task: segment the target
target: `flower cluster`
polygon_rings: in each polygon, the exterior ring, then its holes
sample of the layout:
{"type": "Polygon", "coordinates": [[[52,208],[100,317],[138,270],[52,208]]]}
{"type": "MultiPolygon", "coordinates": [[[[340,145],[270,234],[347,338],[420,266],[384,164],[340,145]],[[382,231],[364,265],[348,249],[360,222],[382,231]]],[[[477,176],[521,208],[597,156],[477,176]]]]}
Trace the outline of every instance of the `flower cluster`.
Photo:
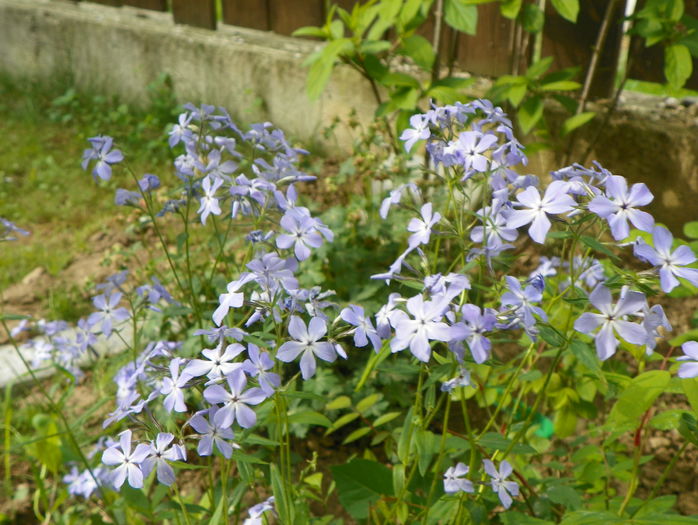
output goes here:
{"type": "MultiPolygon", "coordinates": [[[[229,247],[226,230],[240,232],[244,245],[220,281],[208,280],[213,301],[203,300],[191,277],[188,288],[177,278],[181,301],[192,299],[186,315],[199,316],[197,330],[185,321],[166,335],[133,342],[131,359],[116,373],[116,407],[103,424],[131,425],[103,447],[98,479],[75,470],[66,480],[74,494],[89,495],[97,485],[143,487],[152,471],[161,484],[174,484],[176,465],[187,460],[187,443],[194,443],[197,456],[243,457],[256,442],[249,437],[265,424],[278,431],[280,422],[271,415],[297,380],[309,381],[340,358],[350,360],[369,347],[378,362],[393,353],[409,357],[433,385],[441,382],[442,398],[466,403],[466,392],[483,390],[487,373],[507,357],[497,343],[504,339],[542,348],[547,344],[562,356],[574,338],[594,347],[600,360],[608,360],[623,344],[650,355],[670,325],[661,306],[649,303],[647,283],[622,273],[592,255],[624,248],[652,266],[662,290],[669,293],[684,280],[698,286],[696,257],[687,245],[675,245],[672,235],[641,208],[654,199],[645,184],[633,184],[595,164],[591,169],[576,164],[555,172],[547,186],[535,176],[521,174],[528,161],[505,113],[485,100],[438,107],[412,117],[402,136],[407,152],[425,140],[433,181],[399,183],[381,203],[379,214],[384,220],[393,208],[405,209],[404,248],[387,270],[371,278],[400,287],[370,305],[340,305],[333,291],[310,285],[304,269],[321,247],[333,241],[334,234],[299,198],[300,183],[314,179],[299,170],[299,159],[305,152],[290,145],[282,132],[263,122],[241,131],[225,111],[211,106],[187,106],[168,136],[170,146],[181,152],[174,162],[176,190],[168,189],[169,200],[154,191],[168,186],[152,173],[137,179],[137,191],[119,189],[116,202],[145,208],[152,219],[170,213],[179,214],[188,226],[213,230],[222,254],[229,247]],[[548,249],[560,238],[564,241],[563,252],[518,265],[513,260],[526,243],[548,249]]],[[[180,305],[157,279],[129,291],[125,286],[126,274],[118,274],[100,285],[92,302],[97,310],[80,323],[81,336],[67,340],[64,325],[43,327],[46,337],[31,342],[40,360],[50,357],[75,368],[75,357],[92,346],[97,336],[118,336],[126,320],[136,326],[148,316],[164,315],[162,305],[180,305]]],[[[469,465],[459,461],[462,450],[449,450],[455,464],[442,475],[445,494],[474,493],[488,484],[507,510],[519,494],[519,485],[510,479],[517,464],[516,476],[523,481],[521,465],[505,451],[498,465],[472,454],[469,465]],[[483,472],[470,472],[480,463],[483,472]]],[[[107,180],[123,157],[109,137],[94,137],[82,160],[96,178],[107,180]]],[[[698,376],[698,350],[687,342],[678,376],[698,376]]],[[[246,523],[259,523],[265,512],[276,512],[271,498],[251,508],[246,523]]],[[[221,259],[216,259],[209,273],[213,276],[221,259]]]]}

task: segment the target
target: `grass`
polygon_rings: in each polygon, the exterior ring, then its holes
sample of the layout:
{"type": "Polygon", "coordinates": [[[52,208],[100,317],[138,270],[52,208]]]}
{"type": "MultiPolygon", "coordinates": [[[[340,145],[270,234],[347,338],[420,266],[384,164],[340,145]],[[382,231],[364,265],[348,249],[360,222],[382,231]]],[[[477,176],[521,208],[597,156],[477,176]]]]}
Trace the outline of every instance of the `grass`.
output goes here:
{"type": "MultiPolygon", "coordinates": [[[[151,87],[151,104],[145,111],[132,108],[116,99],[87,93],[79,93],[67,83],[58,83],[50,87],[0,78],[0,133],[4,139],[4,146],[0,151],[0,216],[8,219],[31,232],[30,236],[11,244],[0,245],[0,291],[19,281],[35,268],[42,267],[52,276],[57,276],[76,258],[95,249],[91,240],[97,232],[109,233],[117,215],[124,215],[105,194],[113,193],[120,183],[114,180],[101,188],[80,166],[81,155],[88,137],[109,132],[129,156],[128,161],[136,173],[152,172],[168,155],[163,137],[166,126],[176,112],[176,106],[166,78],[151,87]]],[[[55,314],[65,313],[77,289],[69,283],[62,283],[45,296],[44,307],[55,314]]]]}

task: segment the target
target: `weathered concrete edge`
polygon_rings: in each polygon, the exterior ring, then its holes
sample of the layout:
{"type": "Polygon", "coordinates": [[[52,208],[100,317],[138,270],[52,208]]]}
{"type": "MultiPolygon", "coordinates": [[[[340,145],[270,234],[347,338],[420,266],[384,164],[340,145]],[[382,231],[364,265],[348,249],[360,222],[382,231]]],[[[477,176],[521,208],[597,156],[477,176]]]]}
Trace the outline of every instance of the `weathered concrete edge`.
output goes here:
{"type": "MultiPolygon", "coordinates": [[[[111,8],[86,2],[76,3],[42,0],[0,0],[0,70],[15,76],[20,72],[30,79],[43,80],[62,75],[71,75],[78,87],[116,95],[131,103],[144,102],[145,88],[164,72],[172,78],[176,97],[180,101],[213,103],[227,108],[233,116],[246,120],[269,120],[306,143],[317,142],[323,128],[337,117],[346,118],[354,109],[361,121],[368,122],[375,108],[369,85],[357,73],[347,67],[340,67],[333,75],[329,87],[317,101],[310,101],[305,92],[306,68],[301,65],[317,44],[258,31],[224,26],[215,32],[174,24],[168,14],[128,8],[111,8]]],[[[347,150],[351,139],[347,131],[339,129],[337,141],[340,148],[347,150]]]]}

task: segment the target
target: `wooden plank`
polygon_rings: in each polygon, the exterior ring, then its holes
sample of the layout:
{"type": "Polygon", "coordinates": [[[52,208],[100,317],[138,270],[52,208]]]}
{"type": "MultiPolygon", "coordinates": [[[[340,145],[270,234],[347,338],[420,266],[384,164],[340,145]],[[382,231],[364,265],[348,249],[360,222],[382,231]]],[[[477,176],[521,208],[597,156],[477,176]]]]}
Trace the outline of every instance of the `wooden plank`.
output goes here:
{"type": "MultiPolygon", "coordinates": [[[[550,70],[557,70],[569,67],[579,66],[581,70],[579,81],[583,82],[584,75],[589,65],[598,36],[607,8],[609,0],[586,0],[580,3],[580,9],[576,25],[562,18],[549,2],[546,7],[546,15],[542,45],[542,57],[553,56],[553,66],[550,70]]],[[[622,37],[622,26],[625,0],[617,2],[611,15],[608,33],[598,61],[595,77],[590,90],[590,97],[595,98],[603,98],[612,96],[622,37]]]]}
{"type": "Polygon", "coordinates": [[[305,26],[321,26],[324,22],[324,0],[268,0],[270,15],[270,21],[271,29],[278,34],[289,35],[299,28],[305,26]]]}
{"type": "MultiPolygon", "coordinates": [[[[638,36],[633,36],[631,40],[629,54],[629,65],[628,78],[665,84],[666,80],[664,74],[664,48],[660,43],[650,47],[645,47],[643,38],[638,36]]],[[[693,72],[691,76],[687,81],[684,87],[688,89],[698,89],[698,61],[693,57],[693,72]]],[[[698,4],[690,2],[685,2],[685,14],[698,18],[698,4]]],[[[640,9],[645,2],[639,2],[636,11],[640,9]]]]}
{"type": "Polygon", "coordinates": [[[271,30],[268,0],[222,0],[223,22],[227,24],[262,30],[271,30]]]}
{"type": "Polygon", "coordinates": [[[210,29],[216,29],[216,16],[214,0],[172,0],[172,10],[175,23],[210,29]]]}
{"type": "Polygon", "coordinates": [[[477,36],[472,36],[462,33],[457,34],[457,63],[460,68],[473,74],[489,76],[497,76],[509,73],[511,69],[511,57],[513,26],[511,21],[501,16],[498,2],[478,5],[478,17],[477,36]]]}
{"type": "Polygon", "coordinates": [[[163,11],[167,10],[167,0],[123,0],[123,4],[148,10],[163,11]]]}
{"type": "MultiPolygon", "coordinates": [[[[453,48],[456,44],[456,32],[442,20],[441,28],[440,47],[439,54],[441,67],[449,66],[449,57],[453,52],[454,58],[454,63],[457,59],[457,54],[458,50],[453,48]]],[[[432,7],[428,17],[422,25],[417,29],[416,33],[426,39],[430,44],[434,44],[435,20],[435,11],[432,7]]]]}
{"type": "Polygon", "coordinates": [[[114,7],[118,7],[122,5],[122,0],[88,0],[91,2],[114,7]]]}

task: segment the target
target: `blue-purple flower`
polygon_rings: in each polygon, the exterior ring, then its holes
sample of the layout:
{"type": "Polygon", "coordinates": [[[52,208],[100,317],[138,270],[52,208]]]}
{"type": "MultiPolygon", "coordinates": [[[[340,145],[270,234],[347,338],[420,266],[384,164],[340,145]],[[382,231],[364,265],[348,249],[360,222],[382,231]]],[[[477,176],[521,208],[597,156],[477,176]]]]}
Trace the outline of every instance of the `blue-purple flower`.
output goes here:
{"type": "Polygon", "coordinates": [[[563,181],[553,181],[547,188],[542,198],[537,188],[530,186],[516,196],[517,201],[525,209],[517,209],[510,212],[507,219],[507,228],[517,228],[530,223],[529,234],[534,241],[542,244],[552,224],[546,214],[560,214],[572,211],[576,201],[568,194],[569,184],[563,181]]]}
{"type": "Polygon", "coordinates": [[[237,446],[226,441],[234,439],[234,434],[232,430],[229,426],[225,427],[217,423],[215,416],[220,409],[216,407],[211,407],[210,409],[198,412],[190,419],[189,424],[200,436],[197,452],[201,456],[207,456],[212,455],[214,444],[224,457],[228,459],[232,456],[233,448],[238,448],[237,446]]]}
{"type": "Polygon", "coordinates": [[[375,351],[378,352],[382,344],[381,339],[373,325],[369,317],[365,315],[363,307],[356,305],[351,305],[341,311],[340,316],[344,321],[356,327],[354,331],[354,343],[357,348],[365,347],[370,341],[375,351]]]}
{"type": "Polygon", "coordinates": [[[311,248],[318,248],[322,243],[322,238],[320,234],[316,229],[316,225],[310,217],[294,212],[295,208],[292,208],[285,213],[280,222],[282,228],[289,233],[287,233],[277,235],[276,244],[279,249],[287,249],[293,246],[295,256],[300,262],[310,257],[311,248]]]}
{"type": "Polygon", "coordinates": [[[213,420],[216,425],[222,428],[228,428],[236,421],[242,428],[250,428],[256,424],[256,412],[247,405],[256,405],[264,401],[267,396],[261,389],[256,387],[246,390],[247,378],[243,370],[237,369],[226,377],[229,391],[217,384],[211,385],[204,390],[204,397],[210,404],[223,404],[222,408],[216,412],[213,420]]]}
{"type": "Polygon", "coordinates": [[[106,181],[110,179],[112,172],[111,166],[122,161],[124,157],[121,151],[117,149],[112,150],[113,140],[110,136],[96,136],[88,139],[92,147],[83,151],[82,169],[86,170],[92,161],[96,161],[92,170],[92,174],[95,179],[99,178],[106,181]]]}
{"type": "Polygon", "coordinates": [[[511,322],[514,324],[522,324],[527,331],[531,331],[535,327],[536,321],[534,314],[544,320],[548,319],[545,313],[540,307],[534,305],[542,300],[542,294],[541,290],[530,283],[524,290],[517,278],[510,276],[506,276],[505,279],[509,290],[503,294],[501,298],[501,303],[503,307],[509,307],[511,315],[511,322]]]}
{"type": "Polygon", "coordinates": [[[142,443],[137,445],[132,452],[132,434],[131,430],[125,430],[119,436],[119,444],[108,448],[104,452],[102,456],[102,462],[109,466],[117,466],[112,475],[112,483],[115,488],[119,489],[127,479],[130,486],[134,488],[141,488],[143,485],[143,475],[140,464],[146,459],[150,451],[150,446],[142,443]]]}
{"type": "Polygon", "coordinates": [[[425,301],[420,294],[407,300],[406,306],[408,311],[414,318],[401,311],[396,312],[391,320],[396,330],[396,334],[390,344],[392,352],[397,352],[409,348],[412,354],[421,361],[428,362],[431,355],[430,340],[435,340],[447,342],[455,337],[454,328],[442,321],[447,305],[444,301],[425,301]]]}
{"type": "Polygon", "coordinates": [[[637,207],[647,205],[653,200],[653,196],[644,183],[633,184],[629,191],[627,185],[627,180],[621,176],[611,175],[606,178],[605,184],[606,188],[605,195],[598,195],[588,203],[589,210],[608,221],[614,239],[619,240],[625,239],[629,234],[628,220],[637,228],[647,232],[651,231],[654,224],[654,219],[649,213],[638,210],[637,207]]]}
{"type": "Polygon", "coordinates": [[[493,490],[497,493],[501,503],[507,510],[513,502],[512,497],[518,496],[519,492],[519,485],[515,482],[505,480],[513,473],[513,468],[510,463],[503,459],[498,470],[491,461],[486,458],[483,462],[485,471],[490,477],[490,483],[493,490]]]}
{"type": "Polygon", "coordinates": [[[91,314],[87,320],[89,326],[93,327],[100,324],[100,329],[105,337],[109,337],[113,329],[114,325],[127,319],[131,316],[125,307],[117,307],[123,295],[119,292],[115,292],[108,295],[102,294],[93,298],[93,305],[100,310],[91,314]]]}
{"type": "Polygon", "coordinates": [[[220,178],[216,178],[211,184],[211,178],[207,175],[203,180],[202,184],[203,194],[200,200],[200,206],[197,212],[200,215],[202,224],[205,224],[207,219],[210,214],[219,215],[222,213],[218,200],[215,195],[217,191],[224,181],[220,178]]]}
{"type": "Polygon", "coordinates": [[[434,213],[432,211],[432,203],[425,203],[421,209],[421,218],[412,218],[408,224],[407,228],[412,234],[408,239],[408,243],[411,248],[415,248],[421,244],[428,244],[433,226],[441,220],[441,216],[438,212],[434,213]]]}
{"type": "Polygon", "coordinates": [[[459,492],[466,492],[470,493],[474,492],[474,487],[472,482],[465,477],[469,471],[469,467],[460,462],[454,467],[451,467],[446,470],[444,474],[444,492],[448,494],[453,494],[459,492]]]}
{"type": "Polygon", "coordinates": [[[180,374],[180,367],[183,359],[178,357],[171,360],[169,365],[170,377],[165,377],[160,388],[160,393],[165,394],[164,406],[167,411],[186,412],[187,408],[184,399],[183,389],[192,376],[185,371],[180,374]]]}
{"type": "Polygon", "coordinates": [[[464,304],[461,308],[463,323],[465,330],[464,334],[474,360],[478,363],[482,363],[490,357],[491,342],[485,335],[485,333],[494,329],[497,321],[496,316],[494,311],[490,309],[485,309],[484,312],[477,306],[472,304],[464,304]]]}
{"type": "Polygon", "coordinates": [[[29,235],[29,232],[23,229],[18,227],[12,222],[4,218],[0,217],[0,242],[7,241],[13,241],[17,239],[12,233],[17,233],[24,236],[29,235]]]}
{"type": "Polygon", "coordinates": [[[399,139],[405,142],[405,149],[408,153],[418,140],[423,140],[429,138],[431,134],[429,127],[429,122],[422,114],[415,114],[410,119],[410,128],[405,129],[399,139]]]}
{"type": "Polygon", "coordinates": [[[287,333],[295,340],[285,342],[279,348],[276,355],[277,359],[284,362],[290,362],[294,360],[301,354],[300,367],[303,379],[307,380],[315,374],[316,366],[315,356],[329,362],[335,361],[337,355],[332,343],[320,341],[326,333],[327,329],[325,321],[318,317],[313,317],[307,326],[299,316],[291,316],[287,333]]]}
{"type": "Polygon", "coordinates": [[[657,225],[653,230],[654,248],[639,237],[634,246],[634,255],[658,268],[661,288],[667,294],[680,284],[678,277],[686,279],[694,285],[698,287],[698,269],[692,268],[685,268],[685,266],[694,263],[697,259],[691,248],[687,245],[681,245],[672,252],[673,236],[666,228],[657,225]]]}
{"type": "Polygon", "coordinates": [[[170,445],[174,438],[174,435],[170,433],[158,433],[155,440],[151,441],[150,446],[149,454],[143,462],[141,466],[144,477],[147,477],[155,468],[158,481],[163,484],[169,486],[175,482],[175,473],[169,462],[183,460],[179,445],[170,445]]]}
{"type": "Polygon", "coordinates": [[[598,357],[602,360],[606,360],[614,354],[619,343],[617,336],[630,343],[639,345],[646,344],[647,332],[641,325],[628,321],[624,318],[629,315],[637,315],[641,313],[646,303],[645,295],[640,292],[624,289],[617,303],[613,305],[611,291],[603,285],[599,285],[590,293],[589,300],[600,312],[599,314],[587,312],[583,313],[576,321],[574,325],[575,330],[590,336],[595,329],[601,327],[594,337],[598,357]]]}
{"type": "Polygon", "coordinates": [[[678,375],[681,378],[693,378],[698,377],[698,342],[694,341],[688,341],[682,344],[682,350],[685,355],[677,358],[678,361],[683,361],[679,368],[678,375]]]}

